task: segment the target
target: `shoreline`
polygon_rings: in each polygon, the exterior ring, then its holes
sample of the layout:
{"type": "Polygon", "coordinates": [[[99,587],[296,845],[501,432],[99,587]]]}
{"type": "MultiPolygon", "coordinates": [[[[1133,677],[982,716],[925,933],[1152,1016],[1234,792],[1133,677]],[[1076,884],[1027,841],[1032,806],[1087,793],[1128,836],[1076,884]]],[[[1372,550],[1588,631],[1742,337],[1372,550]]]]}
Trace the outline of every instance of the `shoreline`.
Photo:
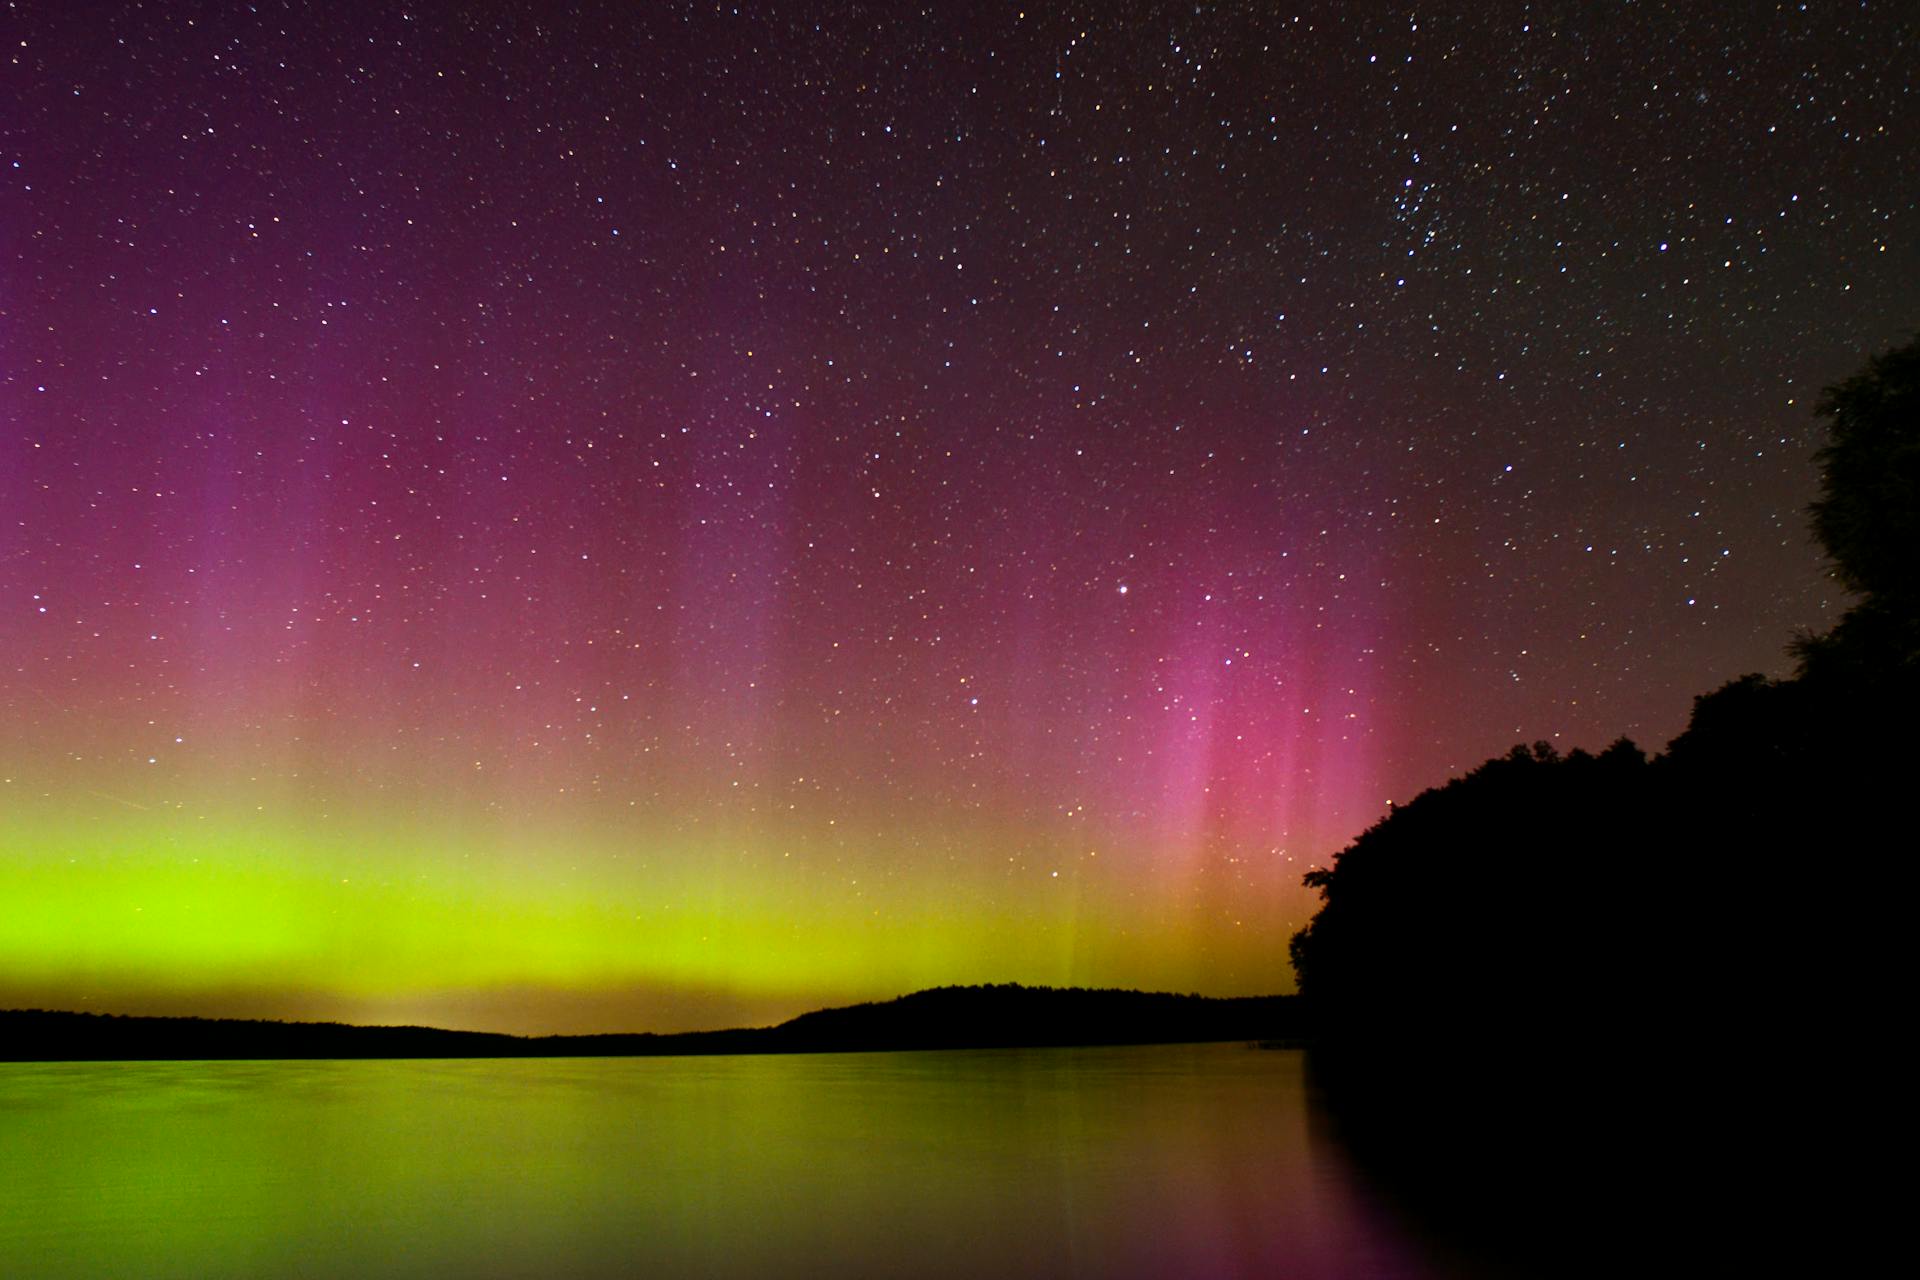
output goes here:
{"type": "Polygon", "coordinates": [[[697,1056],[1142,1045],[1239,1041],[1300,1048],[1304,1043],[1303,1011],[1296,996],[1207,997],[1133,991],[1008,987],[950,987],[918,992],[886,1002],[817,1010],[771,1027],[682,1032],[528,1036],[424,1027],[106,1014],[42,1010],[0,1010],[0,1062],[258,1061],[697,1056]]]}

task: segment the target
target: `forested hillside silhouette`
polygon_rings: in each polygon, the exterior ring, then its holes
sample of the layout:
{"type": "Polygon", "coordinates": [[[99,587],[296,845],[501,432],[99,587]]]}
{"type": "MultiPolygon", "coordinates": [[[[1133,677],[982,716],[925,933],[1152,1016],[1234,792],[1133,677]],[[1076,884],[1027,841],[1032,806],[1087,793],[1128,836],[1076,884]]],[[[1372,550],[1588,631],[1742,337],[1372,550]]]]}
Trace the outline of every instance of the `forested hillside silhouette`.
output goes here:
{"type": "Polygon", "coordinates": [[[1321,1031],[1314,1066],[1352,1140],[1420,1186],[1450,1197],[1453,1220],[1480,1212],[1509,1234],[1520,1219],[1570,1230],[1563,1214],[1635,1222],[1650,1214],[1686,1217],[1739,1184],[1751,1212],[1803,1213],[1824,1194],[1803,1175],[1818,1166],[1831,1189],[1850,1167],[1832,1160],[1831,1136],[1874,1124],[1893,1095],[1885,1050],[1902,999],[1911,809],[1920,685],[1920,337],[1827,391],[1817,406],[1828,431],[1811,525],[1854,603],[1830,631],[1793,640],[1793,677],[1744,676],[1696,699],[1688,727],[1653,759],[1624,739],[1596,755],[1521,747],[1392,811],[1305,882],[1321,891],[1324,905],[1290,943],[1300,987],[1321,1031]]]}
{"type": "Polygon", "coordinates": [[[37,1010],[0,1011],[0,1061],[20,1061],[654,1056],[1133,1044],[1298,1038],[1303,1034],[1300,1001],[1294,996],[1215,997],[1109,989],[1055,988],[1008,984],[927,989],[888,1001],[817,1010],[772,1027],[675,1033],[523,1036],[426,1028],[176,1017],[131,1017],[37,1010]]]}

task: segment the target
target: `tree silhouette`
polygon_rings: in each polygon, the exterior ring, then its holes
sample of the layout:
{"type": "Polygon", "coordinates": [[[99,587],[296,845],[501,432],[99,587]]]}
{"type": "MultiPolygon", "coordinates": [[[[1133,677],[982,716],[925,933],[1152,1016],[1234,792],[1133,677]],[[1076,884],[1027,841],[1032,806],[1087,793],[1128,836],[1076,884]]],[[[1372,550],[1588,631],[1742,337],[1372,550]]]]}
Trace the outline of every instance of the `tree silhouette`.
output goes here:
{"type": "Polygon", "coordinates": [[[1623,739],[1598,756],[1577,750],[1562,756],[1546,743],[1519,748],[1393,811],[1305,881],[1322,892],[1323,907],[1289,946],[1301,988],[1330,1032],[1351,1038],[1495,1036],[1522,1025],[1532,1038],[1564,1021],[1564,1010],[1606,1000],[1633,962],[1599,943],[1614,934],[1622,905],[1611,872],[1644,836],[1653,790],[1647,758],[1623,739]]]}
{"type": "Polygon", "coordinates": [[[1630,1179],[1684,1204],[1702,1160],[1749,1204],[1815,1219],[1886,1193],[1839,1176],[1820,1189],[1796,1184],[1785,1166],[1849,1169],[1834,1136],[1881,1126],[1906,1092],[1890,1042],[1907,1002],[1913,736],[1920,719],[1920,338],[1828,390],[1817,407],[1829,430],[1811,522],[1841,584],[1860,598],[1829,633],[1794,642],[1800,672],[1789,680],[1747,675],[1696,699],[1688,727],[1653,761],[1623,741],[1599,756],[1522,747],[1396,809],[1305,880],[1324,901],[1289,949],[1320,1034],[1314,1055],[1326,1095],[1376,1160],[1410,1170],[1420,1192],[1554,1212],[1554,1186],[1577,1185],[1598,1203],[1630,1179]],[[1819,1098],[1817,1122],[1756,1129],[1754,1116],[1793,1116],[1799,1098],[1819,1098]],[[1647,1150],[1675,1152],[1675,1163],[1648,1167],[1647,1150]]]}
{"type": "Polygon", "coordinates": [[[1814,457],[1821,470],[1821,494],[1811,507],[1813,530],[1833,560],[1835,577],[1853,593],[1910,604],[1920,593],[1920,388],[1920,336],[1905,345],[1872,358],[1864,370],[1825,391],[1815,411],[1827,421],[1830,440],[1814,457]]]}
{"type": "Polygon", "coordinates": [[[1891,936],[1879,901],[1850,900],[1851,925],[1794,919],[1807,905],[1797,886],[1811,860],[1841,849],[1855,859],[1907,822],[1895,803],[1910,783],[1911,735],[1920,711],[1920,337],[1826,391],[1816,409],[1830,429],[1811,521],[1841,583],[1862,597],[1830,634],[1797,642],[1802,673],[1789,681],[1748,675],[1696,700],[1689,727],[1652,763],[1624,740],[1599,756],[1520,748],[1395,810],[1306,880],[1324,904],[1289,946],[1301,988],[1332,1035],[1356,1041],[1465,1025],[1492,1036],[1524,1023],[1533,1035],[1559,1025],[1556,1011],[1608,1002],[1611,989],[1638,983],[1638,1009],[1699,1037],[1701,993],[1717,986],[1714,1009],[1738,1007],[1737,972],[1769,974],[1766,989],[1781,995],[1827,981],[1841,956],[1866,969],[1886,962],[1870,940],[1891,936]],[[1797,930],[1808,956],[1774,956],[1797,930]]]}
{"type": "Polygon", "coordinates": [[[1862,371],[1825,391],[1815,411],[1828,422],[1829,441],[1815,456],[1821,475],[1820,497],[1810,506],[1813,530],[1831,558],[1835,580],[1861,598],[1829,634],[1799,638],[1794,647],[1803,674],[1839,679],[1886,676],[1910,680],[1920,660],[1920,336],[1903,346],[1871,358],[1862,371]]]}

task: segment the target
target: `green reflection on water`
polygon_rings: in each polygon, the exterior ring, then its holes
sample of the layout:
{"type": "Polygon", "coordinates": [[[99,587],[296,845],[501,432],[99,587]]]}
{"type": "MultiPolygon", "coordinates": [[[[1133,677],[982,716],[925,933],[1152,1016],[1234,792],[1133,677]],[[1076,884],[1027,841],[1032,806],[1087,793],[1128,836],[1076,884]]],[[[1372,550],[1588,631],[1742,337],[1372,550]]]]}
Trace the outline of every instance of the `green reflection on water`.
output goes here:
{"type": "Polygon", "coordinates": [[[671,1059],[24,1065],[0,1067],[0,1255],[19,1276],[127,1276],[1098,1275],[1429,1275],[1433,1268],[1355,1191],[1338,1151],[1313,1137],[1298,1054],[1221,1046],[671,1059]]]}

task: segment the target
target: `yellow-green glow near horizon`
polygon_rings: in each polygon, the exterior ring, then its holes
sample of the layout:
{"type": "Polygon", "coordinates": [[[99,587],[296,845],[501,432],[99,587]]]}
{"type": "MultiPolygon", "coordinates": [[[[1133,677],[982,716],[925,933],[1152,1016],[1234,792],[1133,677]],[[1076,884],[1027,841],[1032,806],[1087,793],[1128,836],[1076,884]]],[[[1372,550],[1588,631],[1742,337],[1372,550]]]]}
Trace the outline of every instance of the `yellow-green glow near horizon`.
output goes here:
{"type": "Polygon", "coordinates": [[[1047,871],[993,869],[994,879],[1028,878],[1032,891],[1012,897],[976,876],[952,875],[934,892],[885,874],[821,873],[790,840],[776,855],[728,841],[661,842],[617,855],[590,846],[538,849],[490,847],[468,832],[452,847],[403,826],[316,834],[318,818],[277,826],[259,816],[158,811],[116,804],[110,814],[80,824],[54,816],[58,806],[15,807],[0,825],[0,1004],[27,1002],[39,990],[82,1008],[425,1021],[526,1031],[666,1029],[777,1017],[830,1000],[880,997],[923,986],[973,980],[1218,987],[1219,972],[1241,970],[1234,990],[1267,990],[1284,983],[1266,936],[1192,964],[1193,939],[1167,928],[1167,905],[1115,899],[1079,858],[1047,871]],[[1099,917],[1100,929],[1080,929],[1082,913],[1099,917]]]}

